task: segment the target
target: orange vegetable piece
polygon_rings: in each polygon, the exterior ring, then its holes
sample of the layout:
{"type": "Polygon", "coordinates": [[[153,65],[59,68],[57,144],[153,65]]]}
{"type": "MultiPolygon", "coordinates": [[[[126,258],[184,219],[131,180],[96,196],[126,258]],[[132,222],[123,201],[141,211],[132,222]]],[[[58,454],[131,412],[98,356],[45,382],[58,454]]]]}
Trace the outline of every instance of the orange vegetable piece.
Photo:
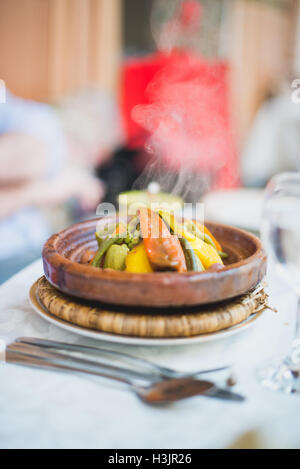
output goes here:
{"type": "Polygon", "coordinates": [[[187,268],[184,254],[179,239],[175,236],[171,234],[167,226],[158,214],[147,208],[139,208],[139,214],[141,230],[147,255],[152,265],[153,265],[159,269],[170,268],[179,272],[186,272],[187,268]]]}

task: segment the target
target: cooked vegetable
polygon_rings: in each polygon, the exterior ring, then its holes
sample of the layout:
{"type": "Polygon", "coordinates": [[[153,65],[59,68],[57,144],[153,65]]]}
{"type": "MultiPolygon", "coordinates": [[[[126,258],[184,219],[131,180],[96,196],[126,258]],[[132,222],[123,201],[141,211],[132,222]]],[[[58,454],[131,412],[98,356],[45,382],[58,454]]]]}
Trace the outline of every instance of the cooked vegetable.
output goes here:
{"type": "Polygon", "coordinates": [[[95,235],[98,245],[98,247],[99,249],[102,243],[104,238],[103,235],[104,232],[99,233],[97,232],[96,231],[95,235]]]}
{"type": "Polygon", "coordinates": [[[218,251],[219,256],[223,259],[224,259],[228,258],[228,254],[222,251],[218,251]]]}
{"type": "Polygon", "coordinates": [[[106,252],[113,244],[118,244],[116,243],[122,242],[122,238],[118,235],[119,236],[112,237],[108,237],[102,241],[101,245],[92,262],[92,266],[96,267],[100,267],[102,258],[106,252]]]}
{"type": "Polygon", "coordinates": [[[95,235],[98,245],[99,249],[101,244],[106,237],[111,236],[115,229],[115,224],[111,224],[113,225],[108,225],[102,230],[95,233],[95,235]]]}
{"type": "Polygon", "coordinates": [[[95,233],[95,236],[98,243],[99,249],[103,240],[108,237],[115,237],[120,234],[125,234],[127,231],[127,226],[119,222],[116,226],[113,222],[111,225],[107,225],[104,229],[100,231],[95,233]]]}
{"type": "Polygon", "coordinates": [[[127,232],[127,226],[126,226],[122,223],[118,223],[116,227],[116,228],[112,234],[112,237],[119,235],[123,235],[124,233],[124,236],[127,232]]]}
{"type": "Polygon", "coordinates": [[[142,235],[144,242],[147,255],[152,265],[159,269],[168,269],[175,270],[179,272],[186,272],[187,270],[185,258],[179,239],[175,236],[171,234],[165,223],[157,213],[145,208],[141,208],[139,211],[139,215],[142,235]]]}
{"type": "Polygon", "coordinates": [[[196,238],[189,240],[189,241],[192,247],[202,263],[205,269],[209,268],[212,264],[219,264],[223,265],[222,259],[221,258],[216,250],[210,245],[198,238],[196,238]]]}
{"type": "Polygon", "coordinates": [[[191,245],[184,237],[180,238],[180,242],[182,246],[184,253],[188,272],[189,271],[195,271],[197,272],[205,270],[199,258],[195,253],[191,245]]]}
{"type": "Polygon", "coordinates": [[[215,247],[201,239],[197,236],[199,230],[197,225],[194,230],[193,227],[194,223],[189,220],[188,222],[184,224],[178,223],[175,219],[174,215],[161,211],[162,216],[167,222],[172,230],[183,238],[187,240],[198,257],[205,269],[216,263],[223,265],[222,260],[215,247]],[[189,229],[192,231],[188,231],[186,225],[191,228],[189,229]]]}
{"type": "Polygon", "coordinates": [[[218,251],[222,252],[222,248],[220,244],[212,234],[207,228],[205,225],[199,223],[198,221],[194,220],[193,221],[199,230],[199,231],[204,233],[204,239],[205,241],[207,238],[207,242],[215,247],[218,251]]]}
{"type": "Polygon", "coordinates": [[[148,273],[153,272],[153,270],[150,263],[145,249],[144,242],[141,242],[138,246],[134,247],[128,254],[126,258],[126,272],[137,273],[148,273]]]}
{"type": "Polygon", "coordinates": [[[139,218],[138,216],[133,216],[128,224],[128,232],[131,233],[135,232],[139,224],[139,218]]]}
{"type": "Polygon", "coordinates": [[[194,220],[188,220],[178,221],[172,213],[166,210],[153,211],[149,208],[140,208],[128,222],[120,222],[116,225],[108,225],[102,231],[95,233],[99,248],[91,263],[95,267],[102,267],[122,271],[138,273],[152,272],[156,270],[174,270],[178,272],[192,271],[197,272],[212,268],[223,267],[222,258],[226,258],[227,254],[223,252],[220,244],[205,226],[194,220]]]}
{"type": "Polygon", "coordinates": [[[110,268],[116,270],[121,271],[125,270],[126,264],[126,258],[129,251],[129,250],[126,244],[119,245],[115,244],[111,245],[113,246],[110,246],[106,253],[104,263],[104,268],[110,268]]]}
{"type": "Polygon", "coordinates": [[[222,249],[220,245],[214,237],[206,227],[195,220],[185,220],[184,225],[183,225],[185,230],[192,234],[196,237],[199,238],[205,242],[210,245],[217,251],[221,251],[221,249],[222,249]]]}
{"type": "Polygon", "coordinates": [[[159,214],[170,229],[173,233],[175,233],[179,235],[182,235],[182,231],[183,227],[182,224],[178,223],[173,214],[169,212],[163,210],[159,210],[159,214]]]}
{"type": "Polygon", "coordinates": [[[129,240],[127,244],[129,248],[130,249],[131,249],[138,244],[139,244],[141,237],[141,232],[136,230],[132,237],[129,240]]]}

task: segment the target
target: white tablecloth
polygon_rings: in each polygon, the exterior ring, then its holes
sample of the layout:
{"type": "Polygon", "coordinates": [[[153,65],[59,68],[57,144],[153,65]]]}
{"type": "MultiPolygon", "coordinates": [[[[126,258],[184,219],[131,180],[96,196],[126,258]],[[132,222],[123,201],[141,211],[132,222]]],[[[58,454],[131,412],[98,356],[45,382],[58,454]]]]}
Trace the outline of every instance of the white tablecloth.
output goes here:
{"type": "MultiPolygon", "coordinates": [[[[196,370],[213,365],[234,362],[238,375],[238,384],[235,389],[247,396],[247,402],[239,404],[201,397],[192,398],[165,408],[148,407],[141,402],[127,389],[106,380],[31,369],[4,363],[0,363],[0,448],[223,448],[229,445],[245,432],[258,429],[264,445],[279,447],[300,447],[300,396],[287,396],[270,391],[260,386],[256,379],[254,371],[257,365],[275,353],[285,353],[292,336],[295,305],[295,299],[290,291],[276,278],[270,278],[271,303],[279,309],[279,315],[267,310],[253,327],[238,335],[211,343],[186,346],[150,347],[111,346],[184,370],[196,370]]],[[[0,339],[8,342],[19,336],[35,336],[80,343],[92,342],[51,325],[33,311],[28,300],[28,288],[42,273],[42,263],[38,261],[16,275],[0,287],[0,339]]]]}

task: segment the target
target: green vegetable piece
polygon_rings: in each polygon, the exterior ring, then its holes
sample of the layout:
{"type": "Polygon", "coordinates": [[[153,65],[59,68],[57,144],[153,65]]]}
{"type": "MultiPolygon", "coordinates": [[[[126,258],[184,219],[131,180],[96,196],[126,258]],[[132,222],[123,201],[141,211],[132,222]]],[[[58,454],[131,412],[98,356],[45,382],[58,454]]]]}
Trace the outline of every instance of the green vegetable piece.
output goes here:
{"type": "Polygon", "coordinates": [[[125,242],[128,246],[130,242],[131,244],[132,236],[128,231],[125,241],[125,242]]]}
{"type": "Polygon", "coordinates": [[[99,249],[103,241],[103,237],[96,232],[95,235],[98,245],[98,247],[99,249]]]}
{"type": "Polygon", "coordinates": [[[197,271],[200,272],[204,271],[205,269],[199,257],[194,253],[196,258],[197,266],[197,271]]]}
{"type": "Polygon", "coordinates": [[[95,233],[96,239],[98,243],[99,247],[104,238],[105,239],[107,236],[111,235],[116,228],[116,225],[114,224],[110,224],[112,225],[106,225],[103,230],[99,231],[95,233]]]}
{"type": "Polygon", "coordinates": [[[138,225],[139,225],[139,217],[134,215],[128,224],[127,229],[128,227],[128,232],[131,234],[136,230],[138,225]]]}
{"type": "Polygon", "coordinates": [[[217,248],[214,242],[209,235],[205,233],[204,236],[204,240],[205,242],[213,247],[214,247],[214,249],[218,252],[217,248]]]}
{"type": "Polygon", "coordinates": [[[201,239],[205,242],[210,245],[217,251],[218,251],[216,246],[214,242],[210,236],[206,233],[202,233],[198,228],[195,223],[190,220],[188,220],[185,224],[185,225],[190,232],[195,236],[201,239]]]}
{"type": "Polygon", "coordinates": [[[105,255],[104,268],[108,268],[116,270],[121,271],[125,270],[126,264],[125,266],[125,261],[129,250],[125,243],[121,245],[113,244],[114,245],[110,246],[105,255]]]}
{"type": "Polygon", "coordinates": [[[101,260],[106,251],[114,244],[118,242],[120,242],[121,239],[119,235],[115,237],[108,237],[102,241],[101,245],[92,262],[92,266],[95,267],[99,267],[101,263],[101,260]]]}
{"type": "Polygon", "coordinates": [[[200,272],[205,270],[202,264],[202,263],[198,257],[195,253],[191,245],[186,239],[182,237],[180,240],[181,246],[182,246],[186,261],[188,271],[200,272]]]}
{"type": "MultiPolygon", "coordinates": [[[[217,247],[214,242],[211,238],[207,233],[202,233],[197,226],[192,220],[185,220],[183,224],[184,229],[185,229],[195,237],[200,239],[214,248],[222,259],[226,259],[229,255],[224,252],[218,251],[217,247]]],[[[159,210],[159,215],[164,221],[173,235],[174,231],[169,225],[163,212],[159,210]]],[[[194,253],[200,265],[198,265],[198,271],[205,270],[198,256],[194,253]]],[[[187,248],[190,252],[194,250],[189,243],[190,248],[187,248]]],[[[189,242],[185,238],[181,238],[187,242],[189,242]]],[[[184,249],[183,243],[181,243],[183,248],[184,249]]],[[[188,268],[188,270],[193,270],[193,268],[191,269],[188,268]]],[[[187,265],[188,267],[188,260],[187,265]]],[[[195,269],[195,264],[194,267],[195,269]]]]}
{"type": "Polygon", "coordinates": [[[204,235],[198,228],[195,223],[191,220],[185,220],[184,224],[183,225],[186,230],[193,235],[198,238],[199,238],[204,241],[205,236],[204,235]]]}
{"type": "Polygon", "coordinates": [[[224,259],[228,258],[228,254],[222,251],[218,251],[219,256],[223,259],[224,259]]]}

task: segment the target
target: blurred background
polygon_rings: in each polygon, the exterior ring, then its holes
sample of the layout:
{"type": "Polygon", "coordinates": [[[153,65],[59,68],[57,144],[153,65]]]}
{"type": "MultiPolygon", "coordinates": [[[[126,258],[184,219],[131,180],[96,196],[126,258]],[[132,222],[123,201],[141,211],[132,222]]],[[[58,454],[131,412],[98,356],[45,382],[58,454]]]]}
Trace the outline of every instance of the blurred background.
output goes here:
{"type": "Polygon", "coordinates": [[[42,244],[50,234],[75,221],[95,215],[97,206],[102,200],[115,203],[118,193],[132,189],[147,189],[149,182],[157,181],[163,191],[172,191],[190,201],[205,201],[205,217],[257,231],[259,226],[262,190],[269,178],[277,172],[299,169],[300,153],[300,0],[0,0],[0,283],[39,256],[42,244]]]}

